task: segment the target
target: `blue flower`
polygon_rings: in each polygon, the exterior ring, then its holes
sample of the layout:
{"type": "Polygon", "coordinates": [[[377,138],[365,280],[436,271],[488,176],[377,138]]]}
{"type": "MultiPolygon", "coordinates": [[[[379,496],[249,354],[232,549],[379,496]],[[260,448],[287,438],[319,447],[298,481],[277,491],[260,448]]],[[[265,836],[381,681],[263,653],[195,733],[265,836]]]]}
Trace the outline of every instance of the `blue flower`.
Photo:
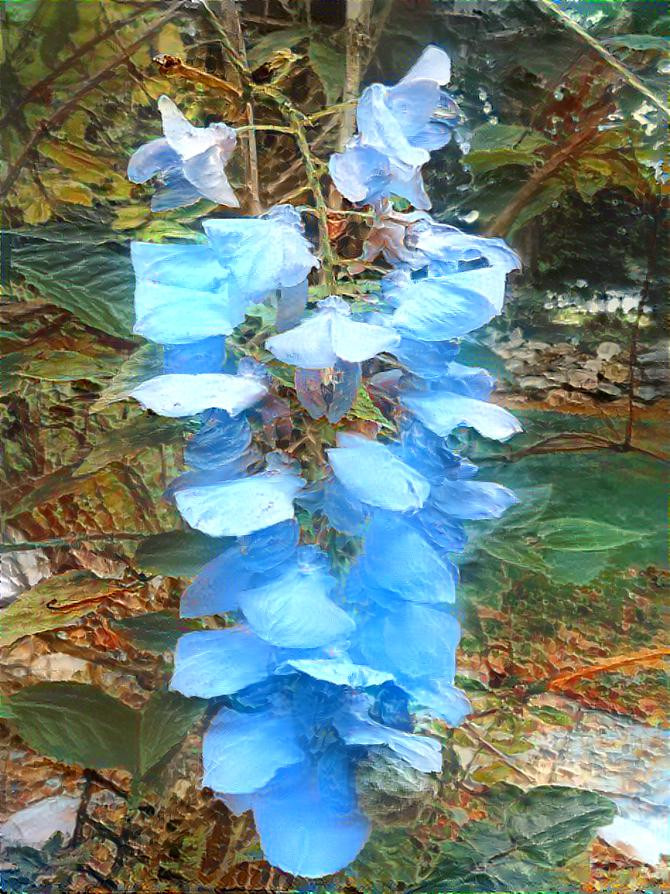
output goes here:
{"type": "Polygon", "coordinates": [[[338,433],[337,447],[327,450],[328,459],[337,479],[358,501],[392,511],[406,511],[420,508],[429,496],[430,485],[422,475],[396,457],[390,447],[355,434],[338,433]]]}
{"type": "Polygon", "coordinates": [[[348,363],[359,363],[393,347],[401,341],[398,334],[391,328],[351,320],[349,307],[344,300],[332,296],[320,303],[316,314],[294,328],[269,338],[264,345],[278,360],[305,369],[322,369],[334,367],[339,359],[348,363]]]}
{"type": "Polygon", "coordinates": [[[364,90],[357,107],[358,134],[350,141],[343,153],[335,153],[330,159],[330,173],[339,191],[352,202],[374,203],[391,194],[402,196],[419,209],[430,207],[419,169],[429,158],[430,151],[442,147],[449,141],[452,129],[458,122],[460,114],[455,103],[440,87],[448,82],[450,75],[449,57],[442,49],[431,46],[426,48],[417,62],[397,85],[390,88],[380,84],[373,84],[364,90]]]}
{"type": "Polygon", "coordinates": [[[403,403],[428,429],[443,437],[447,436],[455,429],[461,426],[472,427],[483,437],[501,441],[507,440],[515,434],[522,431],[522,427],[514,416],[503,408],[485,401],[465,396],[447,389],[438,388],[425,392],[410,392],[403,395],[403,403]]]}
{"type": "Polygon", "coordinates": [[[135,323],[133,331],[152,341],[167,344],[177,344],[193,342],[212,336],[230,334],[244,320],[246,303],[228,269],[221,266],[209,246],[202,244],[165,244],[133,242],[131,246],[131,257],[135,273],[135,323]],[[187,304],[189,313],[183,312],[187,304]]]}
{"type": "Polygon", "coordinates": [[[213,537],[229,536],[238,537],[269,527],[294,517],[293,500],[305,483],[304,479],[290,471],[266,471],[254,475],[182,489],[176,493],[176,502],[180,512],[189,525],[213,537]]]}
{"type": "Polygon", "coordinates": [[[296,368],[294,375],[296,395],[300,403],[308,412],[313,419],[325,417],[332,423],[339,422],[351,408],[357,396],[362,378],[362,368],[360,363],[348,363],[338,359],[331,368],[319,369],[308,369],[296,368]]]}
{"type": "Polygon", "coordinates": [[[267,388],[257,377],[241,375],[232,375],[225,373],[202,373],[198,374],[170,374],[152,377],[130,391],[130,396],[136,399],[145,407],[161,415],[173,417],[182,417],[194,415],[213,408],[223,409],[234,416],[256,403],[267,393],[267,388]]]}
{"type": "Polygon", "coordinates": [[[274,290],[295,287],[305,288],[303,284],[309,272],[320,264],[314,255],[311,246],[303,234],[303,228],[299,212],[289,205],[278,205],[258,218],[246,218],[207,219],[202,223],[215,257],[222,266],[229,270],[239,294],[247,302],[264,297],[274,290]]]}
{"type": "Polygon", "coordinates": [[[220,122],[214,123],[206,127],[197,127],[190,124],[170,98],[164,95],[158,99],[158,107],[162,117],[164,137],[145,144],[134,153],[128,164],[128,177],[133,182],[142,183],[159,174],[165,185],[153,197],[151,205],[154,211],[162,211],[193,204],[203,197],[222,205],[238,207],[239,203],[226,177],[225,166],[235,149],[237,137],[235,130],[220,122]]]}

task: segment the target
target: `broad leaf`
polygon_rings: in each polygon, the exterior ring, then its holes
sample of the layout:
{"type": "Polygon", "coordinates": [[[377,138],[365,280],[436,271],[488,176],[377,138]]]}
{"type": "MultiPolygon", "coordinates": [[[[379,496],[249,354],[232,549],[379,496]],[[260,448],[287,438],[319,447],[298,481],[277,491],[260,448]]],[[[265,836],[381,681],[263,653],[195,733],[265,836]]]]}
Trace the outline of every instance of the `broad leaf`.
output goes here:
{"type": "Polygon", "coordinates": [[[441,844],[442,856],[433,872],[417,890],[422,892],[449,891],[467,892],[509,890],[537,891],[549,888],[555,890],[561,880],[560,868],[587,848],[598,827],[610,823],[615,813],[614,805],[608,799],[591,792],[554,786],[542,786],[525,793],[511,785],[500,785],[490,791],[489,820],[470,823],[462,828],[460,839],[441,844]]]}
{"type": "Polygon", "coordinates": [[[163,652],[167,650],[173,650],[178,640],[183,634],[200,628],[200,624],[196,621],[181,619],[175,615],[168,612],[152,612],[146,614],[112,621],[112,626],[131,639],[134,645],[140,648],[155,652],[163,652]]]}
{"type": "Polygon", "coordinates": [[[327,105],[335,103],[341,96],[344,82],[346,57],[344,53],[320,41],[311,40],[309,44],[308,57],[312,68],[322,84],[327,105]]]}
{"type": "Polygon", "coordinates": [[[137,712],[93,686],[67,682],[46,682],[24,688],[10,698],[10,706],[14,714],[11,722],[19,734],[31,748],[56,760],[96,769],[119,767],[134,770],[137,738],[137,712]]]}
{"type": "Polygon", "coordinates": [[[70,244],[62,245],[56,250],[50,243],[40,242],[15,248],[12,253],[12,268],[40,292],[44,299],[69,311],[87,325],[113,335],[126,337],[132,334],[133,313],[132,304],[134,281],[130,259],[126,256],[112,251],[102,246],[70,244]]]}
{"type": "Polygon", "coordinates": [[[137,771],[140,776],[144,776],[162,760],[173,748],[179,744],[193,725],[204,713],[207,702],[196,698],[186,698],[178,693],[166,691],[156,691],[150,698],[142,710],[140,719],[137,764],[137,771]]]}
{"type": "Polygon", "coordinates": [[[610,549],[639,540],[644,536],[644,532],[632,531],[592,519],[567,517],[548,520],[541,523],[538,528],[538,536],[545,548],[580,552],[587,551],[600,551],[610,549]]]}
{"type": "Polygon", "coordinates": [[[72,571],[49,578],[26,591],[2,611],[2,621],[0,625],[0,647],[6,646],[23,637],[69,626],[85,615],[95,611],[99,602],[118,588],[119,584],[109,580],[100,579],[82,571],[72,571]]]}
{"type": "Polygon", "coordinates": [[[194,577],[204,565],[225,550],[234,541],[230,538],[213,538],[196,531],[176,531],[154,535],[141,542],[134,555],[134,562],[141,570],[173,577],[194,577]]]}
{"type": "Polygon", "coordinates": [[[116,462],[147,447],[157,447],[163,444],[177,442],[182,438],[183,426],[179,421],[151,416],[144,414],[135,418],[120,428],[110,431],[105,431],[97,443],[74,473],[78,475],[84,475],[93,473],[111,463],[116,462]]]}

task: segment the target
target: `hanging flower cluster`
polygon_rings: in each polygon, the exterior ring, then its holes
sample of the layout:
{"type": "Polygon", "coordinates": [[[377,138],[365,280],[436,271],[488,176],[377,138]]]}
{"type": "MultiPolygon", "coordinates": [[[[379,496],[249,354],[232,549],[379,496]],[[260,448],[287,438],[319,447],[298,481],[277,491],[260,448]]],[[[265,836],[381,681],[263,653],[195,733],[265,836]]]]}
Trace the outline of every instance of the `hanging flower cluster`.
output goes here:
{"type": "MultiPolygon", "coordinates": [[[[441,767],[440,742],[415,730],[434,718],[455,727],[470,711],[466,697],[453,685],[460,628],[453,611],[458,574],[451,557],[466,546],[465,520],[499,517],[517,499],[505,487],[475,479],[477,468],[456,452],[455,429],[468,425],[485,437],[505,440],[520,429],[514,417],[488,400],[493,383],[487,372],[458,364],[456,340],[489,321],[502,307],[506,275],[519,261],[503,241],[472,236],[434,221],[424,211],[394,212],[388,197],[401,194],[421,210],[428,207],[420,172],[431,150],[445,144],[459,111],[441,88],[449,79],[449,57],[430,46],[397,87],[370,86],[358,105],[358,132],[344,152],[331,158],[331,171],[338,189],[353,202],[373,203],[375,218],[363,257],[382,255],[392,268],[381,283],[383,301],[358,314],[342,297],[330,296],[308,310],[308,274],[319,265],[295,209],[281,205],[256,218],[208,219],[203,224],[206,240],[192,244],[134,244],[136,332],[165,346],[165,372],[138,385],[131,394],[147,408],[167,416],[199,416],[200,428],[185,450],[186,472],[168,489],[186,523],[207,535],[237,539],[201,571],[181,597],[182,617],[225,616],[228,626],[188,633],[178,641],[171,687],[185,695],[218,700],[218,709],[203,739],[204,783],[235,812],[252,811],[267,861],[298,876],[321,877],[347,866],[364,846],[372,827],[357,798],[356,771],[369,754],[405,763],[420,773],[437,773],[441,767]],[[273,397],[269,371],[235,347],[227,357],[224,339],[240,325],[250,304],[268,300],[276,307],[276,333],[264,342],[272,363],[292,366],[297,398],[311,417],[338,422],[349,412],[363,377],[381,405],[393,404],[399,425],[397,438],[374,440],[341,424],[317,480],[308,482],[298,460],[275,449],[264,456],[257,446],[258,416],[273,397]],[[299,528],[294,504],[355,542],[358,555],[345,574],[334,571],[327,553],[299,528]],[[328,401],[320,386],[332,385],[328,401]]],[[[131,161],[130,177],[140,181],[162,171],[173,201],[196,193],[236,206],[223,170],[235,138],[224,125],[193,128],[164,97],[160,100],[166,137],[140,149],[131,161]]]]}

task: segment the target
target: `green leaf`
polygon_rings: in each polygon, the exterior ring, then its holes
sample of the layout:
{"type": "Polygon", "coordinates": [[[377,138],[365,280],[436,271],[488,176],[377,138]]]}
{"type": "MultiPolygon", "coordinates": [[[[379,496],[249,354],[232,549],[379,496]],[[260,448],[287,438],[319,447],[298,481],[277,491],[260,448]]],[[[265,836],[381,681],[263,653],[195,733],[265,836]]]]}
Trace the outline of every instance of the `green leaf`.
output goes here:
{"type": "Polygon", "coordinates": [[[90,406],[89,413],[96,413],[114,403],[125,399],[133,388],[149,378],[162,374],[164,370],[164,355],[162,346],[154,343],[146,343],[138,348],[132,355],[122,362],[111,382],[100,394],[97,400],[90,406]]]}
{"type": "Polygon", "coordinates": [[[96,610],[96,603],[91,601],[100,599],[118,587],[118,582],[98,578],[86,572],[80,571],[70,571],[63,574],[53,576],[21,594],[20,597],[2,610],[2,623],[0,627],[0,648],[9,645],[22,637],[70,626],[86,614],[96,610]],[[72,603],[71,609],[66,607],[72,603]]]}
{"type": "Polygon", "coordinates": [[[45,682],[24,688],[10,698],[10,706],[14,714],[11,722],[21,737],[31,748],[56,760],[95,769],[122,767],[132,771],[135,767],[138,724],[137,712],[93,686],[85,684],[65,682],[45,682]]]}
{"type": "Polygon", "coordinates": [[[459,840],[441,844],[442,855],[436,867],[418,890],[423,892],[452,891],[464,892],[556,889],[562,878],[560,870],[570,860],[586,850],[599,827],[608,824],[615,815],[615,807],[609,800],[595,793],[555,786],[541,786],[526,793],[511,785],[504,784],[493,787],[488,796],[489,820],[468,823],[462,830],[459,840]]]}
{"type": "Polygon", "coordinates": [[[207,701],[196,698],[187,698],[176,692],[160,691],[153,693],[141,712],[139,731],[137,769],[139,776],[144,776],[168,755],[171,750],[181,742],[195,722],[203,715],[207,705],[207,701]]]}
{"type": "Polygon", "coordinates": [[[134,644],[140,648],[159,653],[169,650],[173,650],[179,638],[185,633],[201,628],[200,622],[181,619],[169,612],[152,612],[146,614],[112,621],[112,626],[130,638],[134,644]]]}
{"type": "Polygon", "coordinates": [[[470,145],[470,152],[486,152],[496,150],[520,151],[531,153],[542,147],[551,145],[550,141],[540,132],[519,125],[507,124],[487,124],[476,128],[473,132],[470,145]]]}
{"type": "Polygon", "coordinates": [[[310,34],[309,29],[304,26],[297,26],[274,31],[261,37],[248,52],[248,61],[250,68],[255,69],[270,59],[274,53],[281,49],[292,49],[310,34]]]}
{"type": "Polygon", "coordinates": [[[234,538],[213,538],[196,531],[174,531],[151,536],[139,544],[134,556],[134,562],[141,570],[173,577],[194,577],[204,565],[220,554],[234,542],[234,538]]]}
{"type": "Polygon", "coordinates": [[[470,151],[463,159],[464,163],[476,174],[484,174],[506,165],[513,165],[532,166],[541,160],[532,152],[520,149],[510,148],[500,148],[493,150],[486,150],[470,151]]]}
{"type": "Polygon", "coordinates": [[[519,540],[505,540],[492,537],[483,537],[480,543],[481,548],[490,555],[506,563],[540,572],[546,572],[547,568],[542,555],[536,550],[519,540]]]}
{"type": "Polygon", "coordinates": [[[336,103],[342,94],[345,75],[346,57],[344,53],[320,41],[311,40],[309,44],[308,55],[311,67],[323,85],[327,106],[336,103]]]}
{"type": "Polygon", "coordinates": [[[154,692],[141,711],[134,710],[94,686],[79,683],[49,682],[27,687],[15,694],[9,701],[10,719],[19,734],[31,748],[54,759],[95,769],[120,767],[142,778],[165,758],[183,739],[192,725],[204,713],[207,703],[200,699],[188,699],[177,693],[162,691],[154,692]]]}
{"type": "Polygon", "coordinates": [[[388,429],[392,428],[389,422],[373,402],[368,392],[365,387],[361,385],[352,406],[347,415],[363,420],[376,422],[381,426],[388,429]]]}
{"type": "Polygon", "coordinates": [[[541,706],[537,707],[531,706],[529,710],[535,716],[547,724],[565,727],[571,727],[574,721],[570,715],[551,706],[541,706]]]}
{"type": "Polygon", "coordinates": [[[599,551],[606,550],[639,540],[644,537],[644,533],[629,530],[605,523],[586,518],[575,518],[569,517],[552,519],[541,523],[537,533],[545,548],[580,552],[587,551],[599,551]]]}
{"type": "Polygon", "coordinates": [[[69,311],[88,326],[116,336],[132,336],[134,279],[130,258],[97,245],[64,244],[56,252],[50,243],[39,243],[14,248],[12,254],[12,266],[27,282],[38,290],[42,298],[69,311]]]}
{"type": "Polygon", "coordinates": [[[71,351],[55,351],[45,358],[33,359],[19,374],[23,376],[45,381],[62,382],[86,380],[98,383],[110,379],[113,375],[114,369],[118,364],[118,357],[113,356],[105,360],[77,352],[71,351]]]}
{"type": "Polygon", "coordinates": [[[76,470],[74,475],[88,475],[148,447],[157,447],[163,444],[179,442],[183,436],[183,424],[175,420],[142,414],[120,428],[104,432],[94,447],[76,470]]]}
{"type": "Polygon", "coordinates": [[[670,49],[670,40],[665,37],[654,36],[646,34],[623,34],[611,37],[602,41],[606,46],[618,48],[619,47],[632,50],[658,50],[667,53],[670,49]]]}

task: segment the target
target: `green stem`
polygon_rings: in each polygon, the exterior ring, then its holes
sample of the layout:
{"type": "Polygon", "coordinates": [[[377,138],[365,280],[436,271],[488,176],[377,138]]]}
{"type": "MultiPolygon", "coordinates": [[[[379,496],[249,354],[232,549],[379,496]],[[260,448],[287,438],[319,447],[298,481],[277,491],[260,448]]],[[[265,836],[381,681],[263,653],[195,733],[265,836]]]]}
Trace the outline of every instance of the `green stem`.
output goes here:
{"type": "Polygon", "coordinates": [[[621,75],[626,82],[646,97],[661,111],[666,115],[670,116],[670,107],[658,97],[632,72],[625,66],[593,36],[576,22],[552,0],[535,0],[544,10],[558,18],[563,24],[577,34],[614,69],[621,75]]]}

